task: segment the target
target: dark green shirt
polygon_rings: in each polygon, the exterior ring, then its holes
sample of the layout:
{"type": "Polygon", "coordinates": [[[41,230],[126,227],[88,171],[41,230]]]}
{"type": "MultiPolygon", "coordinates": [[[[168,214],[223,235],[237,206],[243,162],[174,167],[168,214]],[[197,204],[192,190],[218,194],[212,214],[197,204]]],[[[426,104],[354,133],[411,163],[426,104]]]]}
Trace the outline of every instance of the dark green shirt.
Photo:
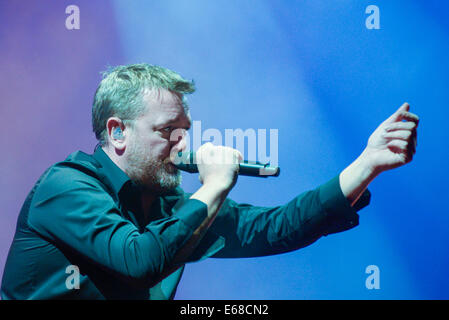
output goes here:
{"type": "Polygon", "coordinates": [[[125,173],[114,164],[101,148],[97,148],[92,156],[79,151],[72,154],[64,161],[55,164],[42,175],[27,197],[19,215],[14,239],[9,252],[2,281],[1,294],[2,299],[169,299],[173,298],[185,264],[209,257],[254,257],[288,252],[311,244],[322,236],[350,229],[358,224],[358,211],[369,203],[370,193],[366,190],[355,206],[351,207],[341,191],[338,176],[317,188],[301,194],[282,206],[272,207],[259,207],[243,204],[226,199],[216,219],[191,256],[178,266],[176,271],[164,278],[164,271],[173,268],[172,260],[178,250],[183,246],[207,215],[207,206],[199,200],[189,199],[191,195],[178,188],[170,194],[157,198],[148,213],[144,214],[140,205],[140,192],[125,173]],[[74,287],[76,272],[74,265],[79,271],[79,288],[74,287]]]}

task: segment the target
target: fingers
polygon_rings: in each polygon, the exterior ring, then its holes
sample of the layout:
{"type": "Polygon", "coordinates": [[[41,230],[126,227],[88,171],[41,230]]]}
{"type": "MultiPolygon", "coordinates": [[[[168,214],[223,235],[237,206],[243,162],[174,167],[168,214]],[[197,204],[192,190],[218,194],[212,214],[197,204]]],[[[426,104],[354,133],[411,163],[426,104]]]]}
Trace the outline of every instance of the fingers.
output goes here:
{"type": "Polygon", "coordinates": [[[410,162],[413,158],[416,151],[417,142],[416,138],[416,134],[406,131],[397,131],[387,134],[391,136],[396,136],[396,138],[391,138],[393,139],[386,144],[388,148],[395,153],[403,155],[404,162],[410,162]]]}
{"type": "Polygon", "coordinates": [[[407,141],[399,140],[393,140],[388,143],[388,148],[393,152],[400,156],[401,162],[405,164],[411,161],[412,161],[415,152],[413,147],[411,147],[407,141]]]}
{"type": "Polygon", "coordinates": [[[235,151],[235,152],[238,162],[239,163],[243,161],[243,156],[240,151],[236,150],[235,151]]]}
{"type": "Polygon", "coordinates": [[[419,118],[416,114],[409,112],[410,108],[409,103],[404,103],[394,114],[387,119],[384,129],[385,130],[382,136],[388,141],[387,145],[390,150],[402,156],[405,162],[411,161],[416,151],[417,143],[417,127],[419,123],[419,118]]]}
{"type": "Polygon", "coordinates": [[[196,153],[197,157],[196,161],[208,164],[237,164],[243,161],[243,156],[240,151],[237,150],[230,147],[224,146],[216,146],[209,142],[200,147],[196,153]]]}
{"type": "Polygon", "coordinates": [[[408,111],[410,110],[410,106],[409,103],[406,102],[404,103],[396,110],[395,114],[402,113],[400,112],[408,111]]]}
{"type": "Polygon", "coordinates": [[[386,145],[391,149],[395,149],[394,151],[397,153],[407,151],[407,147],[408,145],[407,141],[399,140],[392,140],[386,145]]]}
{"type": "Polygon", "coordinates": [[[411,106],[407,103],[404,103],[401,107],[392,114],[389,118],[384,121],[388,123],[398,121],[397,119],[399,118],[402,113],[407,112],[409,111],[410,107],[411,106]]]}
{"type": "Polygon", "coordinates": [[[404,120],[410,122],[414,122],[417,126],[419,123],[419,118],[416,114],[406,111],[402,111],[397,113],[396,112],[393,116],[395,117],[391,117],[385,122],[390,123],[394,123],[399,122],[404,120]]]}
{"type": "Polygon", "coordinates": [[[204,185],[214,185],[228,190],[234,186],[237,180],[237,176],[239,171],[239,163],[243,160],[243,156],[238,150],[224,146],[216,146],[210,143],[206,143],[199,148],[196,153],[196,163],[198,167],[200,182],[204,185]]]}
{"type": "Polygon", "coordinates": [[[417,126],[419,122],[419,118],[416,114],[409,112],[410,108],[410,106],[408,103],[404,103],[401,107],[386,120],[385,121],[386,124],[393,123],[405,120],[405,121],[412,122],[416,123],[417,126]]]}
{"type": "Polygon", "coordinates": [[[394,131],[397,130],[412,130],[417,128],[417,123],[415,122],[410,121],[408,122],[395,122],[390,124],[385,127],[385,131],[388,132],[394,131]]]}
{"type": "Polygon", "coordinates": [[[389,140],[397,139],[407,141],[411,138],[413,134],[411,130],[397,130],[395,131],[387,132],[382,136],[385,138],[389,140]]]}
{"type": "Polygon", "coordinates": [[[398,118],[397,121],[405,120],[408,121],[416,123],[418,126],[419,121],[419,117],[415,114],[407,111],[403,111],[398,114],[398,118]]]}

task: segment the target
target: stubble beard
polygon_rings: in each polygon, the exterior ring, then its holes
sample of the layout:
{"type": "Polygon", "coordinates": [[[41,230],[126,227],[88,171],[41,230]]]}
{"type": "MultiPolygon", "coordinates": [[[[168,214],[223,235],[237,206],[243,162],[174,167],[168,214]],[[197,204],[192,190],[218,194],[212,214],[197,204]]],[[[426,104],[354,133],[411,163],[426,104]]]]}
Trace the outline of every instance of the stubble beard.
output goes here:
{"type": "Polygon", "coordinates": [[[170,192],[180,185],[182,178],[180,171],[175,167],[171,163],[168,159],[164,160],[155,159],[145,151],[145,148],[136,141],[129,146],[129,152],[127,157],[128,167],[126,172],[132,181],[145,190],[158,195],[162,195],[170,192]]]}

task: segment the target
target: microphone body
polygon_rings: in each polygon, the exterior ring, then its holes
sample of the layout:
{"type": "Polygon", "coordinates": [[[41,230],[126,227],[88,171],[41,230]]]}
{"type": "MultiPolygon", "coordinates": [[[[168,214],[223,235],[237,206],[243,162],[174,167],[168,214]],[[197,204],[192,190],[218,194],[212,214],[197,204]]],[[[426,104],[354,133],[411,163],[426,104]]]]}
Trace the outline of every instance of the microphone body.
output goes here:
{"type": "MultiPolygon", "coordinates": [[[[275,177],[279,176],[280,172],[280,168],[278,167],[270,166],[269,163],[264,164],[256,161],[249,161],[245,160],[239,164],[239,175],[247,176],[260,177],[266,178],[270,176],[275,177]]],[[[179,169],[191,173],[198,173],[198,169],[196,159],[195,152],[179,152],[177,161],[173,164],[179,169]]]]}

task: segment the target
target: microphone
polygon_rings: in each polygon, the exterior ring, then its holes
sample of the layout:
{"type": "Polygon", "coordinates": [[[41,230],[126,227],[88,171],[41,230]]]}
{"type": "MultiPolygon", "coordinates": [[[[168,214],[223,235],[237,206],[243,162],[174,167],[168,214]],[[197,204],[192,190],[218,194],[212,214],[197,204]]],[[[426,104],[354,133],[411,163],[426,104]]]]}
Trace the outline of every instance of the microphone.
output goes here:
{"type": "MultiPolygon", "coordinates": [[[[278,167],[270,166],[268,162],[266,164],[255,161],[249,161],[245,160],[239,164],[239,175],[247,176],[260,177],[266,178],[270,176],[275,177],[279,176],[280,172],[280,168],[278,167]]],[[[186,172],[193,173],[198,173],[198,169],[197,165],[195,152],[179,152],[177,161],[173,164],[179,169],[186,172]]]]}

